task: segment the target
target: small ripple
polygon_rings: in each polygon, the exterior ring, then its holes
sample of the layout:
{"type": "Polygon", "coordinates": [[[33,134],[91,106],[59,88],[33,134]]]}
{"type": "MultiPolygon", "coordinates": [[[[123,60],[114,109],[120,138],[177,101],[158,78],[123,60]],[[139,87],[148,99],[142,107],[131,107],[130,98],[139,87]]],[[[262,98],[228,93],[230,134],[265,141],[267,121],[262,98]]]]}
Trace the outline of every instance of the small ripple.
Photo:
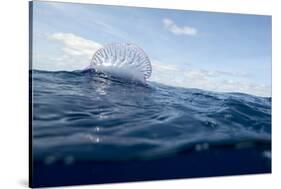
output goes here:
{"type": "MultiPolygon", "coordinates": [[[[53,164],[60,160],[67,166],[83,158],[102,159],[135,158],[157,154],[157,155],[175,153],[179,150],[193,149],[197,151],[208,150],[213,143],[220,144],[235,143],[237,148],[244,148],[251,147],[251,141],[262,140],[271,141],[271,99],[242,94],[215,93],[201,90],[171,87],[156,83],[149,83],[149,87],[117,81],[112,78],[103,78],[95,73],[47,72],[36,71],[34,76],[33,105],[33,116],[34,152],[36,157],[44,155],[43,162],[48,165],[53,164]],[[60,157],[54,152],[61,152],[60,157]],[[250,141],[244,144],[243,141],[250,141]]],[[[263,156],[268,157],[270,152],[265,151],[263,156]]]]}

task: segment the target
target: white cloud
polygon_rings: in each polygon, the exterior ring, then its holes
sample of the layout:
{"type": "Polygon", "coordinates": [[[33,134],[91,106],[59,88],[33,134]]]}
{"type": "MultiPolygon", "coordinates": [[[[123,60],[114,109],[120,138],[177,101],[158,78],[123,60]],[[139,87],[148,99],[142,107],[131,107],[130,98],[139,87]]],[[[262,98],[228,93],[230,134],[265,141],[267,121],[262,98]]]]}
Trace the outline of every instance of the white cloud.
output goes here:
{"type": "Polygon", "coordinates": [[[90,63],[91,59],[93,55],[98,49],[102,47],[102,45],[94,41],[90,40],[84,38],[71,33],[54,33],[47,36],[48,39],[53,41],[59,46],[55,46],[52,48],[57,49],[57,52],[52,54],[50,53],[46,54],[38,53],[35,54],[33,60],[35,69],[41,69],[53,71],[56,70],[80,70],[86,68],[90,63]]]}
{"type": "Polygon", "coordinates": [[[67,54],[73,56],[84,56],[91,57],[95,51],[101,47],[102,45],[98,43],[91,40],[88,40],[79,36],[75,35],[71,33],[53,33],[49,38],[56,41],[61,43],[63,46],[63,51],[67,54]]]}
{"type": "MultiPolygon", "coordinates": [[[[261,85],[251,81],[250,75],[246,73],[228,72],[220,70],[207,70],[190,67],[185,67],[173,64],[164,64],[157,60],[152,60],[152,65],[153,71],[151,79],[149,80],[173,86],[189,88],[196,88],[213,91],[226,92],[240,92],[257,95],[258,96],[271,96],[271,85],[261,85]]],[[[36,53],[33,57],[33,64],[36,69],[51,70],[49,71],[60,70],[80,70],[85,68],[88,66],[93,55],[102,45],[94,41],[86,39],[70,33],[55,33],[47,37],[59,46],[53,48],[58,48],[58,52],[54,54],[45,54],[36,53]]]]}
{"type": "Polygon", "coordinates": [[[183,26],[181,27],[175,24],[173,20],[166,18],[165,18],[162,20],[165,28],[171,32],[176,35],[185,35],[194,36],[198,34],[198,32],[196,28],[188,26],[183,26]]]}
{"type": "Polygon", "coordinates": [[[175,65],[164,64],[156,60],[152,60],[153,73],[151,79],[149,80],[154,81],[168,85],[179,87],[190,88],[197,88],[211,91],[224,92],[239,92],[251,94],[259,96],[271,96],[271,86],[258,84],[254,82],[246,81],[250,78],[250,74],[244,73],[228,72],[217,70],[206,70],[195,68],[183,68],[179,66],[175,65]]]}

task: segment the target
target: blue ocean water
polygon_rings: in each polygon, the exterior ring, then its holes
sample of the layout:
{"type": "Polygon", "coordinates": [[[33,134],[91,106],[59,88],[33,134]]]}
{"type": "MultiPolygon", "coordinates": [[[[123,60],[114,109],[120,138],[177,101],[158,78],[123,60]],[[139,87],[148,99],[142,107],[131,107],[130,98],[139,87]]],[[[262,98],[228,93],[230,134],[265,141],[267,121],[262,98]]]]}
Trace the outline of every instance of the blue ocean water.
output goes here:
{"type": "Polygon", "coordinates": [[[172,87],[149,81],[145,84],[128,81],[89,70],[68,72],[64,71],[51,72],[47,71],[31,70],[30,75],[30,113],[32,134],[31,187],[41,187],[71,185],[168,179],[263,173],[271,173],[271,98],[267,98],[238,93],[218,93],[201,90],[172,87]]]}
{"type": "MultiPolygon", "coordinates": [[[[140,160],[147,160],[173,156],[188,150],[203,151],[214,149],[220,146],[230,145],[236,149],[261,144],[271,144],[271,98],[267,98],[238,93],[218,93],[201,90],[172,87],[149,81],[145,84],[133,83],[98,73],[93,70],[66,72],[62,71],[51,72],[47,71],[32,70],[32,95],[33,159],[46,165],[56,164],[58,162],[68,165],[80,162],[96,161],[94,162],[140,160]]],[[[270,156],[270,150],[260,152],[260,156],[270,156]]]]}

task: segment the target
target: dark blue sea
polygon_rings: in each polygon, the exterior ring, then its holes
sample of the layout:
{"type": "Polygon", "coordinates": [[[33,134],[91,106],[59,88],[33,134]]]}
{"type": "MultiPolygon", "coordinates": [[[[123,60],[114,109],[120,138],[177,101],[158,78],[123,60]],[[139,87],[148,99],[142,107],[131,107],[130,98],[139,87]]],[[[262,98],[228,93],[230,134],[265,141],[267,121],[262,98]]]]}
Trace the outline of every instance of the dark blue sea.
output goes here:
{"type": "Polygon", "coordinates": [[[30,87],[31,97],[30,101],[32,130],[33,186],[47,186],[148,180],[193,177],[261,173],[271,173],[271,98],[260,97],[239,93],[220,93],[201,90],[173,87],[149,81],[145,84],[126,81],[90,70],[69,72],[65,71],[50,72],[46,71],[32,70],[30,73],[31,83],[30,87]]]}

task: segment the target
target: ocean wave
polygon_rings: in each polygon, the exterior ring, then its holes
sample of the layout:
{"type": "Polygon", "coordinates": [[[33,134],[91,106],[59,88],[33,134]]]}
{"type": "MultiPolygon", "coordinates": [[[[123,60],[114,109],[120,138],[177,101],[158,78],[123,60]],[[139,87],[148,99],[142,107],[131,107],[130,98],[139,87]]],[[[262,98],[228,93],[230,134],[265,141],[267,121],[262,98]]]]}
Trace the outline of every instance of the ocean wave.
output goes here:
{"type": "Polygon", "coordinates": [[[70,72],[64,71],[51,72],[47,71],[32,70],[33,124],[33,140],[34,156],[36,160],[46,161],[52,156],[55,162],[64,157],[71,156],[77,160],[108,161],[154,158],[180,153],[187,150],[204,150],[219,146],[230,145],[237,149],[245,144],[249,145],[266,144],[271,144],[271,98],[260,97],[239,93],[218,93],[196,89],[190,89],[173,87],[149,81],[145,84],[141,84],[103,73],[99,73],[92,69],[70,72]]]}

